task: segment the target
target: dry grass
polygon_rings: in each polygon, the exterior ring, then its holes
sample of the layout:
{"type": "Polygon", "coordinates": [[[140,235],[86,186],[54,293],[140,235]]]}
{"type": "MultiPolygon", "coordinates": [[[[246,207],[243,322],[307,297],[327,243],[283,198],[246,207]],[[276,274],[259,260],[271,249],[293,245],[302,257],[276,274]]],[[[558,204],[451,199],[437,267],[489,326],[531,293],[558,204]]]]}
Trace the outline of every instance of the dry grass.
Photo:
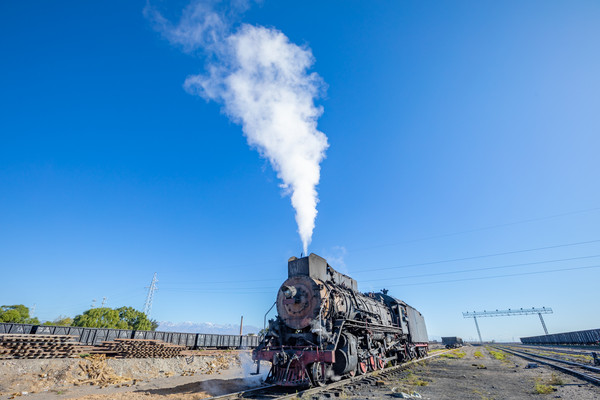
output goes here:
{"type": "Polygon", "coordinates": [[[544,381],[541,378],[535,379],[534,392],[540,394],[548,394],[553,392],[557,390],[556,386],[560,386],[565,384],[561,377],[554,373],[552,373],[550,378],[544,381]]]}
{"type": "Polygon", "coordinates": [[[443,358],[458,359],[462,359],[467,354],[461,351],[455,350],[454,351],[440,355],[439,357],[443,358]]]}
{"type": "Polygon", "coordinates": [[[554,373],[552,373],[551,377],[546,383],[546,384],[560,386],[565,384],[561,377],[554,373]]]}
{"type": "Polygon", "coordinates": [[[540,394],[548,394],[553,392],[556,391],[556,388],[550,385],[547,385],[540,382],[536,382],[535,385],[534,389],[535,393],[540,394]]]}
{"type": "Polygon", "coordinates": [[[407,392],[413,390],[413,388],[418,387],[427,386],[430,382],[422,379],[413,372],[414,371],[409,370],[407,375],[403,378],[398,381],[397,383],[402,390],[407,392]]]}
{"type": "Polygon", "coordinates": [[[496,351],[489,348],[487,349],[491,356],[496,359],[502,361],[506,361],[508,354],[502,351],[496,351]]]}

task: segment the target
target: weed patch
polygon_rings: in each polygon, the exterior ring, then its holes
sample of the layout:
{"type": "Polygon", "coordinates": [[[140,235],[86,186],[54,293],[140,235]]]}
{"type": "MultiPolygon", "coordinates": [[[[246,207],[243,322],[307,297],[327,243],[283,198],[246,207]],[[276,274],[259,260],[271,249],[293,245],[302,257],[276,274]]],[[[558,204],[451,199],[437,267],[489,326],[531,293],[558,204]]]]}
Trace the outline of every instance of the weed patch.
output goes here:
{"type": "Polygon", "coordinates": [[[506,361],[507,357],[507,353],[506,353],[502,351],[497,351],[489,349],[488,350],[489,352],[492,357],[498,360],[502,361],[506,361]]]}
{"type": "Polygon", "coordinates": [[[556,386],[560,386],[565,384],[563,380],[556,374],[552,373],[551,377],[545,381],[540,378],[536,379],[534,389],[535,393],[542,394],[548,394],[553,392],[557,390],[556,386]]]}
{"type": "Polygon", "coordinates": [[[483,358],[483,355],[481,351],[478,350],[474,352],[474,357],[480,359],[478,358],[483,358]]]}
{"type": "Polygon", "coordinates": [[[556,391],[556,388],[550,385],[547,385],[540,382],[536,382],[534,387],[535,393],[540,394],[548,394],[553,392],[556,391]]]}
{"type": "Polygon", "coordinates": [[[559,376],[554,373],[552,373],[551,378],[545,383],[549,385],[553,385],[560,386],[565,384],[565,383],[560,376],[559,376]]]}
{"type": "Polygon", "coordinates": [[[407,375],[403,378],[398,381],[399,387],[404,391],[411,391],[415,387],[420,386],[418,387],[426,386],[431,382],[422,379],[411,371],[408,371],[407,375]]]}
{"type": "Polygon", "coordinates": [[[467,354],[458,350],[454,351],[440,355],[441,358],[460,359],[461,359],[467,354]]]}

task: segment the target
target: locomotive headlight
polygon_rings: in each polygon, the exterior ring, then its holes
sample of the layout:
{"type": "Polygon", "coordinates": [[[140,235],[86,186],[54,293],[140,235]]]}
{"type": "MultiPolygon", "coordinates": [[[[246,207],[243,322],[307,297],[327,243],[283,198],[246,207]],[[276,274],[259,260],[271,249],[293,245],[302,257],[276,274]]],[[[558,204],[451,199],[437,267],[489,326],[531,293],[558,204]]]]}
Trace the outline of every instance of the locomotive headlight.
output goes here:
{"type": "Polygon", "coordinates": [[[285,286],[285,285],[281,287],[281,290],[283,294],[287,299],[291,299],[292,298],[296,295],[297,291],[295,287],[293,286],[285,286]]]}

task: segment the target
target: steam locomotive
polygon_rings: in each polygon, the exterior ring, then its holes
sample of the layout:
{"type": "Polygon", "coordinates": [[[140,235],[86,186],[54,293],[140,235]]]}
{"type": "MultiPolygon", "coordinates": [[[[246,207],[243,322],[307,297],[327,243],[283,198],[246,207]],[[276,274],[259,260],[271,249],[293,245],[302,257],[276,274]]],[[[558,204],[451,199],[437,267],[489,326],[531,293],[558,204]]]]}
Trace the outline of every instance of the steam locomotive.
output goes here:
{"type": "Polygon", "coordinates": [[[366,373],[427,355],[428,349],[428,339],[424,318],[418,311],[404,302],[388,295],[385,289],[378,293],[359,293],[355,280],[334,270],[324,259],[314,254],[301,258],[291,257],[288,261],[288,279],[283,283],[278,291],[276,303],[278,316],[270,321],[267,332],[253,353],[253,359],[258,362],[264,360],[271,362],[272,366],[267,377],[268,383],[284,386],[321,386],[331,381],[366,373]]]}

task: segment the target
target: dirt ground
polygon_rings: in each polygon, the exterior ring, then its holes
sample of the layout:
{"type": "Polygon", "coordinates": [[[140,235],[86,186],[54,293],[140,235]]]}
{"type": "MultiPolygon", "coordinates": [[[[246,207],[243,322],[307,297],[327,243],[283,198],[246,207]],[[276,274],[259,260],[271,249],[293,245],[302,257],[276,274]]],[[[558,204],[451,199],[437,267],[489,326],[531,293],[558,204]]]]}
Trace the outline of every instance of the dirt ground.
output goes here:
{"type": "Polygon", "coordinates": [[[412,366],[403,373],[401,379],[387,382],[380,382],[382,386],[373,386],[355,391],[346,392],[347,398],[356,399],[418,398],[436,400],[456,399],[467,400],[513,400],[532,399],[541,400],[558,398],[584,400],[600,399],[600,387],[579,380],[546,367],[525,368],[530,362],[505,353],[496,354],[497,358],[491,353],[494,349],[481,346],[466,346],[450,353],[412,366]]]}
{"type": "MultiPolygon", "coordinates": [[[[107,360],[98,363],[101,375],[90,385],[90,371],[82,374],[85,369],[80,366],[82,362],[89,368],[92,363],[88,360],[67,359],[59,360],[0,360],[0,400],[12,398],[34,400],[46,399],[53,400],[71,399],[88,400],[198,400],[259,385],[268,370],[268,366],[263,364],[261,377],[249,375],[255,370],[248,354],[226,353],[216,353],[171,359],[141,359],[107,360]],[[106,385],[100,383],[103,379],[114,382],[106,385]]],[[[462,399],[490,400],[553,399],[557,398],[583,400],[600,399],[600,388],[542,366],[535,368],[526,368],[529,362],[506,353],[493,353],[494,349],[482,346],[467,346],[436,358],[413,365],[394,380],[380,381],[378,386],[369,386],[344,389],[342,398],[360,400],[372,399],[415,398],[437,400],[462,399]]]]}
{"type": "Polygon", "coordinates": [[[48,399],[52,400],[67,399],[96,400],[176,399],[195,400],[240,390],[258,385],[269,370],[265,364],[259,377],[251,375],[255,368],[247,352],[213,352],[166,359],[107,359],[99,358],[77,359],[21,360],[0,360],[0,400],[16,398],[34,400],[48,399]]]}

